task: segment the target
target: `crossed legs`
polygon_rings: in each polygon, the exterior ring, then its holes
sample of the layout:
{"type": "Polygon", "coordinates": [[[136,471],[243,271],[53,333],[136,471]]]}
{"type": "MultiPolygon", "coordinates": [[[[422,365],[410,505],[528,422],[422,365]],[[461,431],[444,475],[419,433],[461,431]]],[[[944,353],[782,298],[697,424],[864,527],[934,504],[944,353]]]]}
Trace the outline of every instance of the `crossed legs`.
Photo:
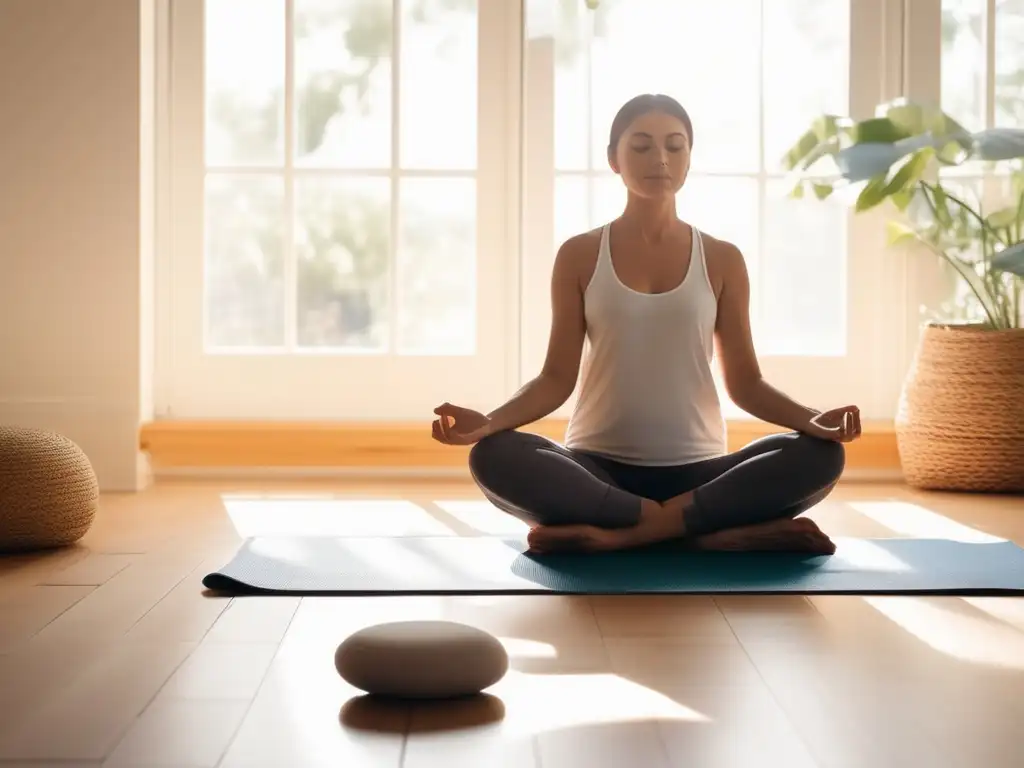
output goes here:
{"type": "Polygon", "coordinates": [[[794,519],[829,495],[843,470],[846,455],[842,445],[796,433],[766,436],[726,456],[674,467],[632,466],[568,449],[540,436],[509,430],[487,437],[472,448],[469,465],[476,482],[490,502],[531,525],[530,544],[536,550],[570,549],[600,550],[637,546],[668,539],[683,539],[694,546],[712,549],[785,549],[831,553],[835,547],[810,519],[794,519]]]}

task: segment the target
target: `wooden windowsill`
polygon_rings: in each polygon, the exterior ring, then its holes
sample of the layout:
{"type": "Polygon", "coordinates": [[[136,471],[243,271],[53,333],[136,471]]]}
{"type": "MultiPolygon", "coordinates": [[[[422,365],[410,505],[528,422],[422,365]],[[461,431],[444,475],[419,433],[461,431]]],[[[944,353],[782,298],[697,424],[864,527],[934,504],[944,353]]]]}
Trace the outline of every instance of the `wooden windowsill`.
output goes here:
{"type": "MultiPolygon", "coordinates": [[[[208,420],[160,420],[143,424],[140,437],[140,449],[147,453],[154,469],[181,468],[423,468],[427,469],[456,468],[466,463],[469,447],[441,445],[431,438],[429,423],[308,421],[298,422],[208,420]]],[[[847,445],[847,469],[875,471],[898,471],[900,465],[892,422],[865,423],[862,438],[847,445]]],[[[785,430],[762,422],[739,420],[727,422],[729,450],[735,450],[761,436],[785,430]]],[[[546,419],[522,428],[558,441],[562,439],[566,426],[565,419],[546,419]]]]}

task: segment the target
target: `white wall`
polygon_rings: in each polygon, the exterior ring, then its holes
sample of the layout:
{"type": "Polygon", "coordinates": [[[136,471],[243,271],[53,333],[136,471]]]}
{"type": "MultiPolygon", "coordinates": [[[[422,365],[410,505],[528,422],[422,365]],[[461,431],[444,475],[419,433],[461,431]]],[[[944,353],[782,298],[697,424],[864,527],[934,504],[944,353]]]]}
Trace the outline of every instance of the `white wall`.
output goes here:
{"type": "Polygon", "coordinates": [[[91,458],[104,490],[135,490],[146,480],[137,445],[140,420],[149,417],[151,302],[142,301],[143,291],[151,292],[152,194],[152,92],[152,0],[37,0],[0,0],[0,369],[0,423],[56,429],[77,442],[91,458]]]}

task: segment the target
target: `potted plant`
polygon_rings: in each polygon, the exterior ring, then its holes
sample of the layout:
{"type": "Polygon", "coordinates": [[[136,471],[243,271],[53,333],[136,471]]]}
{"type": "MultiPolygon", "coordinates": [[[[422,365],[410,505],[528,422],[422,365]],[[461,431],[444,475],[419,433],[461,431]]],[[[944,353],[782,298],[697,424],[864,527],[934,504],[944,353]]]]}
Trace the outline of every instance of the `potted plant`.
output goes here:
{"type": "Polygon", "coordinates": [[[890,246],[914,245],[940,259],[963,291],[965,317],[926,322],[903,384],[895,421],[898,448],[906,482],[915,488],[1015,492],[1024,490],[1024,232],[1024,129],[994,129],[971,133],[939,109],[899,100],[878,106],[875,116],[861,121],[829,114],[817,118],[787,153],[783,162],[797,177],[792,195],[826,198],[842,189],[858,214],[886,204],[895,215],[888,225],[890,246]],[[970,164],[990,173],[1006,188],[998,205],[986,205],[988,195],[974,199],[956,189],[939,169],[970,164]]]}

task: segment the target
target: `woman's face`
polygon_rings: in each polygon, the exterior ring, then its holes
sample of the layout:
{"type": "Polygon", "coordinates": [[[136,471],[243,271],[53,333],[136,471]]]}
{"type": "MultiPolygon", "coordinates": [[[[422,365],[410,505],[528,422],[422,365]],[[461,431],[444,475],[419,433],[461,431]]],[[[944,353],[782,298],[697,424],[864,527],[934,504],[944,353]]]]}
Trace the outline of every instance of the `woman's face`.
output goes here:
{"type": "Polygon", "coordinates": [[[674,116],[658,111],[653,111],[641,115],[631,123],[621,137],[614,153],[609,159],[612,169],[621,176],[628,190],[641,197],[653,198],[675,195],[685,182],[690,166],[690,145],[683,122],[674,116]]]}

